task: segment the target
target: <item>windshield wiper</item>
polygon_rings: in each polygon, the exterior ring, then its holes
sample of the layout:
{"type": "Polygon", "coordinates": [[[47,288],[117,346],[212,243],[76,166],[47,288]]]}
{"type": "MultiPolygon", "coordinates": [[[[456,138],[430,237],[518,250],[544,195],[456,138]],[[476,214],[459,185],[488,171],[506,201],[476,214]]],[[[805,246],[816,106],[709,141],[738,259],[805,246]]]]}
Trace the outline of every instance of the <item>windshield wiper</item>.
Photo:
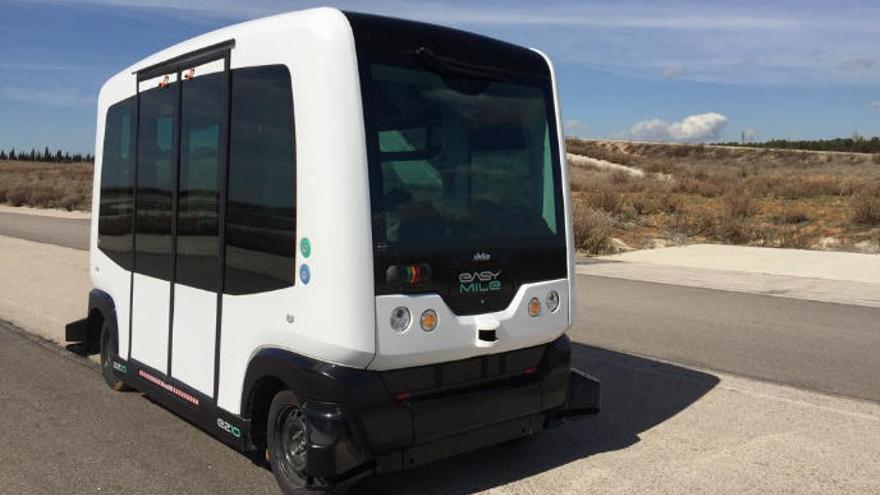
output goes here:
{"type": "Polygon", "coordinates": [[[481,79],[493,82],[499,82],[503,80],[496,70],[483,66],[471,64],[449,57],[439,55],[431,49],[425,46],[421,46],[414,51],[417,60],[424,67],[429,70],[438,74],[445,79],[450,79],[455,76],[481,79]]]}

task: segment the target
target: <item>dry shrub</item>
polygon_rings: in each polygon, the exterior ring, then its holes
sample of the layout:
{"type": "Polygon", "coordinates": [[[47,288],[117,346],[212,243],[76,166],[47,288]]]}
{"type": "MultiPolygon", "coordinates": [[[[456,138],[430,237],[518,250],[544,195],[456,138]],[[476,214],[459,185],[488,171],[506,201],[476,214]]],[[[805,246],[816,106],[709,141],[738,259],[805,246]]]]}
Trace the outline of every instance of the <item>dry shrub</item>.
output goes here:
{"type": "Polygon", "coordinates": [[[588,175],[584,173],[580,173],[574,172],[578,169],[572,169],[571,168],[572,172],[569,178],[570,187],[572,191],[578,192],[587,191],[592,187],[593,183],[590,179],[588,175]]]}
{"type": "Polygon", "coordinates": [[[746,190],[742,188],[736,188],[731,190],[723,196],[722,200],[725,216],[740,220],[743,220],[751,216],[755,209],[752,199],[746,190]]]}
{"type": "Polygon", "coordinates": [[[672,228],[675,233],[683,235],[684,237],[703,236],[712,236],[715,231],[715,217],[710,210],[704,209],[699,209],[694,211],[690,211],[686,214],[676,216],[672,223],[672,228]]]}
{"type": "Polygon", "coordinates": [[[655,204],[647,194],[641,193],[637,193],[629,196],[629,201],[636,215],[644,215],[652,213],[655,208],[655,204]]]}
{"type": "Polygon", "coordinates": [[[619,170],[612,172],[610,179],[611,183],[617,186],[627,185],[634,181],[633,175],[619,170]]]}
{"type": "Polygon", "coordinates": [[[778,196],[779,197],[790,199],[797,199],[822,196],[839,196],[844,192],[842,189],[840,179],[834,177],[824,176],[805,176],[801,177],[787,177],[782,181],[778,196]]]}
{"type": "Polygon", "coordinates": [[[658,199],[657,206],[658,210],[670,214],[674,214],[682,211],[682,200],[678,197],[672,194],[667,193],[661,195],[658,199]]]}
{"type": "Polygon", "coordinates": [[[801,206],[786,206],[772,217],[773,221],[778,224],[798,224],[808,222],[811,218],[807,209],[801,206]]]}
{"type": "Polygon", "coordinates": [[[703,172],[697,172],[695,176],[678,178],[676,183],[675,192],[687,194],[694,194],[709,198],[720,196],[724,190],[724,186],[720,183],[712,180],[703,172]]]}
{"type": "Polygon", "coordinates": [[[853,223],[875,226],[880,225],[880,182],[863,186],[855,192],[850,201],[851,214],[853,223]]]}
{"type": "Polygon", "coordinates": [[[608,213],[601,210],[596,210],[581,202],[575,202],[573,210],[573,227],[575,239],[575,245],[577,249],[592,255],[604,254],[610,251],[610,240],[614,227],[614,218],[608,213]]]}
{"type": "Polygon", "coordinates": [[[807,249],[811,247],[812,243],[810,237],[797,227],[785,227],[777,234],[776,243],[776,247],[798,249],[807,249]]]}
{"type": "Polygon", "coordinates": [[[719,219],[715,232],[716,237],[721,241],[732,244],[744,244],[751,240],[752,236],[750,230],[746,224],[739,218],[727,215],[722,215],[719,219]]]}
{"type": "Polygon", "coordinates": [[[621,214],[624,202],[622,195],[608,186],[600,186],[591,192],[587,193],[586,197],[590,207],[594,209],[601,209],[613,214],[621,214]]]}

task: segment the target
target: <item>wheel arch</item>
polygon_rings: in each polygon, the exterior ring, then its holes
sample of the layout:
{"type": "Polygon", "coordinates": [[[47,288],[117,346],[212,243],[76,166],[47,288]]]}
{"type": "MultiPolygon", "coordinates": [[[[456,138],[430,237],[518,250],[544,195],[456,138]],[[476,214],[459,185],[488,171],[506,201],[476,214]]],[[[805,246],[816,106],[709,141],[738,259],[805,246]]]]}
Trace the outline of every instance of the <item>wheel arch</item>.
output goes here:
{"type": "Polygon", "coordinates": [[[332,373],[339,367],[333,364],[320,362],[297,354],[288,350],[277,348],[262,348],[249,361],[244,381],[241,400],[243,417],[252,418],[252,409],[261,395],[276,387],[288,389],[297,395],[300,399],[333,402],[342,402],[344,398],[344,387],[332,373]]]}
{"type": "Polygon", "coordinates": [[[84,343],[88,352],[93,354],[99,351],[101,329],[104,322],[109,322],[113,331],[118,331],[118,325],[115,306],[112,296],[101,290],[97,289],[92,289],[89,294],[86,341],[84,343]]]}

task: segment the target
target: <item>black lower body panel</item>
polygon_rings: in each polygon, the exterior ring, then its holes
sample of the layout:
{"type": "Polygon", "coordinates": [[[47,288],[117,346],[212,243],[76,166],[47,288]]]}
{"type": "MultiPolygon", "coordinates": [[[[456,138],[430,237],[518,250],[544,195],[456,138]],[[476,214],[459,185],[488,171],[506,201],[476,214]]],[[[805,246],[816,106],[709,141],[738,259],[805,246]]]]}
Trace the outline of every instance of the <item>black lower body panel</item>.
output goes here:
{"type": "MultiPolygon", "coordinates": [[[[321,415],[321,438],[331,442],[310,441],[310,448],[321,462],[309,462],[309,473],[327,479],[342,481],[350,475],[373,472],[386,473],[408,469],[444,458],[529,435],[559,424],[564,420],[597,412],[599,405],[599,382],[583,373],[570,368],[570,343],[564,335],[550,344],[516,351],[421,367],[383,372],[359,371],[380,378],[384,386],[370,392],[362,388],[356,398],[339,406],[337,415],[321,415]]],[[[357,383],[368,382],[363,376],[357,383]]]]}
{"type": "MultiPolygon", "coordinates": [[[[277,376],[301,399],[307,434],[307,472],[325,485],[348,483],[372,473],[386,473],[408,469],[444,458],[536,433],[570,419],[597,412],[599,407],[599,383],[584,373],[570,368],[570,343],[565,335],[553,342],[541,346],[458,361],[406,369],[380,372],[341,367],[282,352],[270,356],[277,376]]],[[[241,417],[216,407],[214,400],[135,360],[126,361],[116,357],[113,372],[122,380],[239,451],[256,453],[247,399],[241,417]]]]}

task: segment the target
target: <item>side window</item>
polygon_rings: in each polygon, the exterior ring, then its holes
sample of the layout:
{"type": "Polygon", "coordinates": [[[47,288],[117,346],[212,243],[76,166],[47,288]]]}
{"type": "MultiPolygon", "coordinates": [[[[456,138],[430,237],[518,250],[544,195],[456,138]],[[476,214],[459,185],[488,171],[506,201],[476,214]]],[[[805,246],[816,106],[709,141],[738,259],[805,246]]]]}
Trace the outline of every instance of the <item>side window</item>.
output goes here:
{"type": "Polygon", "coordinates": [[[140,93],[140,108],[138,138],[137,202],[136,221],[135,266],[138,273],[164,280],[170,280],[171,263],[172,191],[175,165],[174,158],[177,82],[162,88],[156,88],[140,93]]]}
{"type": "Polygon", "coordinates": [[[133,262],[132,249],[132,224],[134,208],[133,193],[133,173],[134,127],[136,116],[136,97],[131,97],[110,107],[106,115],[102,159],[100,193],[98,247],[112,260],[126,270],[131,270],[133,262]]]}
{"type": "Polygon", "coordinates": [[[226,255],[225,292],[231,294],[244,294],[268,291],[293,286],[295,279],[295,162],[292,95],[290,73],[284,65],[261,66],[232,70],[232,96],[228,193],[226,229],[226,255]]]}
{"type": "Polygon", "coordinates": [[[179,191],[178,202],[176,283],[216,292],[218,283],[219,231],[219,172],[221,168],[220,138],[225,88],[225,74],[221,72],[197,77],[182,84],[179,191]]]}

